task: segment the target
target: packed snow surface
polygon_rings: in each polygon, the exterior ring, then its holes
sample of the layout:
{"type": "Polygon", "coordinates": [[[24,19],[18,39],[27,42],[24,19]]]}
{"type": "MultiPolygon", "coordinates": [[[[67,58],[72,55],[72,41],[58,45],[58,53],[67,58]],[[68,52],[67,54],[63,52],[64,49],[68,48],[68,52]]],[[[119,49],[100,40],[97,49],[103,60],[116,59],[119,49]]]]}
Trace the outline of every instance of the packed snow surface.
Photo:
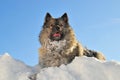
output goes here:
{"type": "Polygon", "coordinates": [[[3,54],[5,55],[0,56],[0,80],[120,80],[120,63],[115,61],[100,61],[94,58],[82,57],[76,57],[70,64],[66,65],[62,65],[59,67],[50,67],[41,69],[40,66],[31,67],[18,60],[14,59],[8,54],[3,54]]]}

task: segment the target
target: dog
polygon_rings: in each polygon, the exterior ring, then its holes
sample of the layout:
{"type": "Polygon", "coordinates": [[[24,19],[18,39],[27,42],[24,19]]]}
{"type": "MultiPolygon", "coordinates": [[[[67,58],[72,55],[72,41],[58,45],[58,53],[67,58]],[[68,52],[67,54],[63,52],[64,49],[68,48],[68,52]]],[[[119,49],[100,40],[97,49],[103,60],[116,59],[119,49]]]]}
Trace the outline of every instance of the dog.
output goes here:
{"type": "Polygon", "coordinates": [[[91,50],[88,49],[82,46],[81,43],[78,42],[76,38],[73,30],[69,24],[69,22],[68,18],[67,13],[64,13],[61,17],[57,18],[53,18],[50,14],[51,13],[47,13],[45,17],[45,20],[41,31],[39,35],[39,41],[41,44],[41,48],[39,50],[39,64],[43,67],[49,67],[60,66],[62,64],[67,64],[71,62],[76,56],[81,56],[94,57],[100,60],[105,60],[105,58],[102,53],[91,50]]]}

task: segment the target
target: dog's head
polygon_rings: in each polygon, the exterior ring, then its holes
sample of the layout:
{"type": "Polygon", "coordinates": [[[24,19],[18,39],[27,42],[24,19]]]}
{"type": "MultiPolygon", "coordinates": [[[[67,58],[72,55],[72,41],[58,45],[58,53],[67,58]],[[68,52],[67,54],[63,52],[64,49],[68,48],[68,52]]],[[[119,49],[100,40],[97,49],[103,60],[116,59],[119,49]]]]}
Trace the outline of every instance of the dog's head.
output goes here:
{"type": "Polygon", "coordinates": [[[68,21],[68,17],[66,13],[64,13],[61,17],[57,18],[53,18],[49,13],[47,13],[45,19],[44,25],[43,28],[48,30],[49,32],[48,36],[49,34],[49,39],[51,39],[53,41],[58,41],[64,39],[64,38],[66,34],[67,29],[66,31],[66,29],[69,27],[68,24],[69,26],[68,21]]]}

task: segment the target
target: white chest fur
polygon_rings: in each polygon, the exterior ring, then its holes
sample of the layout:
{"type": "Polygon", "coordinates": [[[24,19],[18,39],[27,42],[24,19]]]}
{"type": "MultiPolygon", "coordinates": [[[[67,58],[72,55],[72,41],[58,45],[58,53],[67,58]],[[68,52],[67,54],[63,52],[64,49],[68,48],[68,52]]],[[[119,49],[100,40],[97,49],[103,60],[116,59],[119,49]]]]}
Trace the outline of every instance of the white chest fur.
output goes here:
{"type": "Polygon", "coordinates": [[[49,44],[47,46],[47,50],[51,51],[58,52],[62,50],[64,50],[64,48],[66,44],[66,40],[54,41],[50,41],[49,39],[49,44]]]}

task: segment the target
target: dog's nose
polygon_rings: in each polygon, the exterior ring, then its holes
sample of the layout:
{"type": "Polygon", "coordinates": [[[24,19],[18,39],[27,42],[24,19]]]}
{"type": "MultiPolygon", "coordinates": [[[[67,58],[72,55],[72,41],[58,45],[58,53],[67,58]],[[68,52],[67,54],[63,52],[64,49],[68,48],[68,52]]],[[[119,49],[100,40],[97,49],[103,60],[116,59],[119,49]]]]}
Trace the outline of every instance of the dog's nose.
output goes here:
{"type": "Polygon", "coordinates": [[[60,27],[56,26],[51,29],[54,31],[59,31],[60,29],[60,27]]]}
{"type": "Polygon", "coordinates": [[[59,30],[61,28],[57,26],[56,29],[57,30],[59,30]]]}

